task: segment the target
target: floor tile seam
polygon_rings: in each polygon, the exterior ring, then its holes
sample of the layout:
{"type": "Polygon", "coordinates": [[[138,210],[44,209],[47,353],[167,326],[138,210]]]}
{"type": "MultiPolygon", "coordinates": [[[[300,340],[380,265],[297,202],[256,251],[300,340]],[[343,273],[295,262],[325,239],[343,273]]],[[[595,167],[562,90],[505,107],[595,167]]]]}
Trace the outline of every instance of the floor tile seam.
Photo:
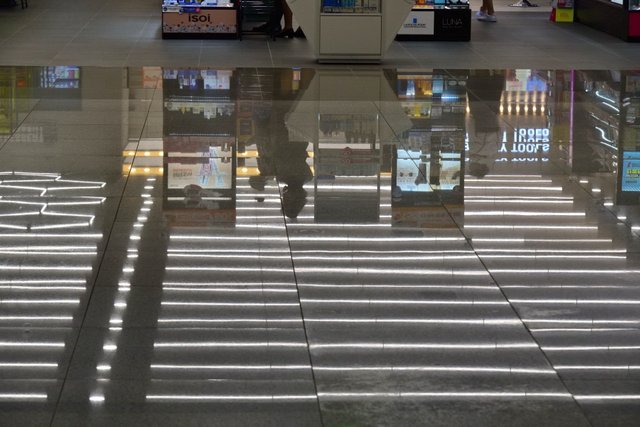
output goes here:
{"type": "MultiPolygon", "coordinates": [[[[127,65],[129,62],[133,51],[139,43],[141,38],[139,35],[134,42],[130,47],[126,57],[124,61],[123,67],[127,67],[127,65]]],[[[153,18],[149,17],[143,26],[139,34],[143,34],[148,25],[149,21],[153,18]]]]}
{"type": "Polygon", "coordinates": [[[21,31],[29,27],[31,23],[46,13],[46,10],[42,10],[39,14],[34,15],[31,19],[27,20],[22,27],[19,28],[9,36],[3,40],[0,44],[0,48],[9,43],[11,39],[12,39],[21,31]]]}
{"type": "MultiPolygon", "coordinates": [[[[553,370],[558,381],[567,392],[572,395],[572,399],[576,407],[586,422],[590,425],[592,424],[581,405],[574,398],[565,382],[556,369],[546,353],[541,348],[540,344],[524,321],[522,317],[514,305],[508,297],[498,281],[475,248],[472,243],[472,239],[466,235],[463,226],[456,222],[452,213],[447,206],[443,205],[445,210],[458,229],[460,234],[464,237],[471,249],[474,253],[477,260],[486,272],[505,300],[515,317],[519,320],[531,339],[540,349],[540,353],[549,367],[553,370]]],[[[384,121],[390,126],[381,110],[380,112],[384,121]]],[[[397,134],[394,137],[400,140],[397,134]]],[[[393,134],[397,133],[391,128],[393,134]]]]}
{"type": "MultiPolygon", "coordinates": [[[[314,368],[314,364],[311,352],[309,334],[305,318],[303,306],[301,300],[298,277],[297,277],[295,261],[293,255],[293,249],[290,238],[290,232],[284,210],[281,211],[284,224],[293,276],[294,281],[296,288],[296,293],[300,317],[306,345],[306,352],[307,358],[310,368],[310,373],[316,399],[319,420],[321,426],[325,426],[322,409],[320,405],[320,400],[318,392],[318,383],[314,368]]],[[[283,199],[282,187],[278,184],[281,203],[283,199]]]]}
{"type": "Polygon", "coordinates": [[[57,53],[51,60],[49,64],[52,64],[62,51],[66,50],[80,35],[90,24],[102,11],[106,6],[108,2],[102,3],[102,5],[85,23],[76,33],[57,53]]]}
{"type": "MultiPolygon", "coordinates": [[[[89,311],[90,304],[96,288],[97,279],[102,268],[106,257],[108,244],[114,233],[115,221],[122,204],[125,192],[126,186],[131,176],[132,175],[128,174],[120,197],[113,221],[106,237],[105,248],[97,265],[91,289],[87,297],[87,301],[78,330],[81,330],[86,322],[89,311]]],[[[75,341],[71,353],[68,358],[69,362],[64,376],[51,418],[49,426],[53,426],[60,407],[65,385],[68,379],[73,359],[75,355],[80,337],[79,333],[75,336],[75,341]]],[[[148,107],[146,118],[138,136],[138,146],[147,122],[151,108],[151,102],[148,107]]]]}

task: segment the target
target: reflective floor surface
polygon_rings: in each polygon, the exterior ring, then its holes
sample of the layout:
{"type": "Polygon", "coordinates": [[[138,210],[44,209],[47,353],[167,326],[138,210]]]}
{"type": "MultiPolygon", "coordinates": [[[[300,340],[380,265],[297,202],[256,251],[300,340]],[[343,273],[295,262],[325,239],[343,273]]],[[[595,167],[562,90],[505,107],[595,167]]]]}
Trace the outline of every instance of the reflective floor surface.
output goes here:
{"type": "Polygon", "coordinates": [[[640,419],[640,71],[379,69],[317,69],[105,68],[57,67],[0,67],[0,408],[2,425],[130,426],[636,426],[640,419]]]}

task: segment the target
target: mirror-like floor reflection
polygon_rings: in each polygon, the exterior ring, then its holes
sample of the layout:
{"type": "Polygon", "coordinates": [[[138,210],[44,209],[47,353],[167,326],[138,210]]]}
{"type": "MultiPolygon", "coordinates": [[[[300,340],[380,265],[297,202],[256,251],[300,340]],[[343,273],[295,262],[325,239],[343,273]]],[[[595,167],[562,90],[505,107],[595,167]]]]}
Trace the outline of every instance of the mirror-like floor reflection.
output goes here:
{"type": "Polygon", "coordinates": [[[640,71],[523,70],[290,69],[104,68],[54,66],[0,68],[0,409],[10,423],[34,425],[284,425],[369,426],[373,425],[486,426],[632,426],[640,422],[640,71]]]}

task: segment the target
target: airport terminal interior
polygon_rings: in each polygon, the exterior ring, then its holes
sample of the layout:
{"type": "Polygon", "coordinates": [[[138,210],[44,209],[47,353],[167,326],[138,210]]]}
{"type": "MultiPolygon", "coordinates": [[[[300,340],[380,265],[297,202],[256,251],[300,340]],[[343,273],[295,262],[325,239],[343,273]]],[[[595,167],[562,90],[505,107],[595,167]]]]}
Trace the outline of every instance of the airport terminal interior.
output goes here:
{"type": "Polygon", "coordinates": [[[470,41],[392,41],[382,61],[360,64],[318,60],[313,35],[299,17],[308,38],[273,39],[267,34],[248,34],[239,39],[163,39],[161,0],[29,0],[28,7],[0,7],[0,426],[301,426],[630,427],[640,425],[640,47],[580,22],[550,22],[551,4],[517,8],[496,0],[497,23],[476,21],[479,2],[471,2],[470,41]]]}

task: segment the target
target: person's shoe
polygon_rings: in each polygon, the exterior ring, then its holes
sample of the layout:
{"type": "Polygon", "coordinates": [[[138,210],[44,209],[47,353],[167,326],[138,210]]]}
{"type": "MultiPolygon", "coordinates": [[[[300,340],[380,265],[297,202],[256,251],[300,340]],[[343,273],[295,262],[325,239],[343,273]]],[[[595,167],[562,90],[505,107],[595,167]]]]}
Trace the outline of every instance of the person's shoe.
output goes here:
{"type": "Polygon", "coordinates": [[[283,29],[283,30],[276,34],[275,37],[282,38],[288,38],[292,39],[293,38],[295,34],[293,29],[283,29]]]}
{"type": "Polygon", "coordinates": [[[302,38],[306,39],[306,37],[301,27],[298,27],[294,33],[294,36],[297,38],[302,38]]]}
{"type": "Polygon", "coordinates": [[[481,10],[478,10],[476,14],[476,19],[479,20],[485,20],[483,19],[487,16],[485,12],[481,10]]]}
{"type": "Polygon", "coordinates": [[[486,14],[482,17],[480,17],[476,18],[480,21],[487,22],[497,22],[497,17],[496,19],[495,15],[490,15],[486,14]]]}

